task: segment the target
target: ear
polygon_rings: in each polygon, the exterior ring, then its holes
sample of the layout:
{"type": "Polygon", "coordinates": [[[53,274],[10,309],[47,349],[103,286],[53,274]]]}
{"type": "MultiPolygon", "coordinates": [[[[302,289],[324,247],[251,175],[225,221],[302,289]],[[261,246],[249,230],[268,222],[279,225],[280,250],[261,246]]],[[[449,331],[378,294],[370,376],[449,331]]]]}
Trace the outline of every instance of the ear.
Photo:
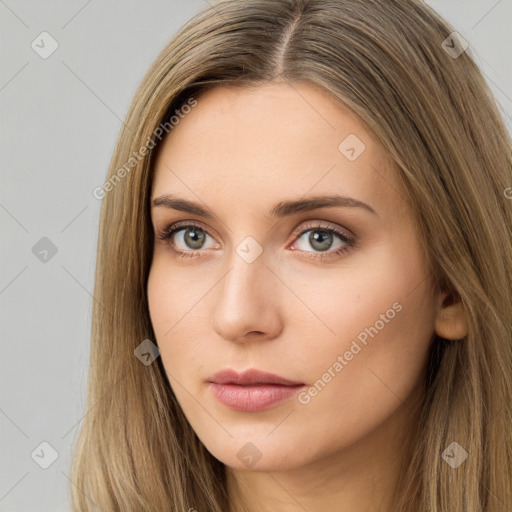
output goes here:
{"type": "Polygon", "coordinates": [[[435,321],[435,333],[442,338],[450,340],[459,340],[468,335],[468,326],[466,313],[463,307],[462,301],[458,295],[452,292],[444,292],[440,294],[439,301],[440,304],[435,321]]]}

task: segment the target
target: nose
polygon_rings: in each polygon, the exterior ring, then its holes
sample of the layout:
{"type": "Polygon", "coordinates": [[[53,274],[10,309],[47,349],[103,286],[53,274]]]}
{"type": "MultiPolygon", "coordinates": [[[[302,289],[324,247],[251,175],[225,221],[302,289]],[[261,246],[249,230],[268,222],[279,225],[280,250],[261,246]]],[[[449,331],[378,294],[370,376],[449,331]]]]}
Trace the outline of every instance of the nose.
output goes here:
{"type": "Polygon", "coordinates": [[[224,339],[235,342],[245,342],[251,339],[269,340],[278,336],[283,327],[282,317],[279,305],[279,298],[278,287],[282,285],[272,272],[267,267],[262,254],[254,262],[248,263],[242,258],[235,254],[233,259],[232,266],[218,286],[218,300],[212,316],[212,329],[224,339]]]}

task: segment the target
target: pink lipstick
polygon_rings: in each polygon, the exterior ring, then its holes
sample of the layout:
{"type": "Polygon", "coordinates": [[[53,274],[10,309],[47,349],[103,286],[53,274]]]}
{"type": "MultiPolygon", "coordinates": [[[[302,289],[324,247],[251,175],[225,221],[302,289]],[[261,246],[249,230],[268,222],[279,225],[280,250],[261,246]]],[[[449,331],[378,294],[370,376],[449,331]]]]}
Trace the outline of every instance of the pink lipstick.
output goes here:
{"type": "Polygon", "coordinates": [[[222,404],[234,410],[246,412],[255,412],[267,409],[293,396],[304,383],[290,380],[273,374],[254,369],[239,373],[231,369],[227,369],[216,373],[211,377],[207,379],[214,395],[222,404]]]}

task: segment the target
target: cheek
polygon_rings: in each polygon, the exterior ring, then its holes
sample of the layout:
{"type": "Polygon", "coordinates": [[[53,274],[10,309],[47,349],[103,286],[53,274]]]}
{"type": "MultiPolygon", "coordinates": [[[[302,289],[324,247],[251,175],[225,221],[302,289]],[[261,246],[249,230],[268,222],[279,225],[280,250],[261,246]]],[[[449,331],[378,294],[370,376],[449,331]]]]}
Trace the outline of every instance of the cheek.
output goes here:
{"type": "Polygon", "coordinates": [[[154,332],[158,340],[161,342],[168,330],[172,328],[176,321],[176,308],[178,304],[174,291],[176,283],[170,282],[170,276],[166,276],[162,266],[157,259],[154,259],[149,273],[147,287],[148,302],[149,312],[154,332]]]}
{"type": "Polygon", "coordinates": [[[156,257],[153,261],[148,278],[147,288],[149,312],[152,325],[156,338],[164,367],[170,378],[174,377],[181,382],[182,378],[189,380],[190,374],[186,368],[201,367],[204,356],[204,342],[205,336],[204,325],[208,325],[207,319],[201,320],[203,313],[200,302],[206,295],[210,286],[203,276],[200,280],[189,272],[185,273],[169,269],[169,263],[165,257],[156,257]]]}
{"type": "Polygon", "coordinates": [[[425,279],[420,259],[397,263],[395,258],[379,258],[363,270],[354,268],[342,279],[322,283],[325,295],[318,294],[310,303],[317,308],[326,324],[336,332],[322,335],[318,343],[303,346],[300,363],[307,371],[309,388],[298,397],[303,409],[302,420],[310,429],[315,424],[323,423],[334,438],[340,439],[338,429],[342,428],[346,435],[344,442],[370,432],[401,406],[422,382],[432,335],[434,331],[435,303],[429,282],[425,279]]]}
{"type": "Polygon", "coordinates": [[[147,287],[149,311],[155,333],[159,337],[165,338],[172,335],[183,318],[186,322],[186,314],[207,290],[207,285],[204,278],[200,279],[193,272],[183,272],[178,268],[173,268],[172,264],[163,251],[154,257],[149,273],[147,287]]]}
{"type": "MultiPolygon", "coordinates": [[[[304,343],[299,344],[304,360],[313,372],[308,375],[320,376],[339,355],[346,354],[351,366],[375,364],[381,367],[396,366],[393,361],[397,362],[416,357],[422,358],[423,348],[433,334],[434,314],[434,303],[422,258],[417,246],[409,241],[407,255],[400,244],[383,244],[370,251],[362,252],[353,258],[347,258],[345,262],[331,272],[320,269],[302,273],[287,266],[285,281],[292,282],[294,292],[308,306],[307,310],[298,300],[286,310],[293,316],[289,318],[292,325],[299,325],[304,343]],[[313,343],[306,340],[318,340],[313,343]]],[[[362,378],[354,375],[354,382],[362,378]]]]}
{"type": "MultiPolygon", "coordinates": [[[[343,261],[329,270],[314,267],[308,268],[299,264],[284,265],[278,270],[283,281],[290,284],[293,294],[283,294],[281,302],[290,329],[302,333],[302,343],[298,341],[298,349],[307,351],[307,357],[321,357],[324,348],[329,351],[329,348],[342,349],[344,345],[359,336],[362,342],[371,335],[366,331],[377,322],[377,330],[390,332],[389,324],[402,324],[406,315],[399,315],[397,310],[410,301],[414,287],[419,285],[425,277],[420,259],[413,254],[405,261],[403,256],[399,258],[391,243],[358,254],[343,261]]],[[[420,304],[417,308],[424,308],[430,304],[420,304]]],[[[411,302],[407,309],[415,307],[411,302]]],[[[422,311],[418,310],[419,315],[424,316],[422,311]]]]}
{"type": "Polygon", "coordinates": [[[433,321],[428,308],[419,295],[402,296],[390,306],[389,301],[382,301],[382,307],[375,309],[369,316],[367,308],[359,318],[359,326],[353,325],[352,331],[359,331],[356,336],[340,336],[337,345],[324,350],[305,354],[303,363],[310,365],[310,387],[298,398],[303,408],[299,419],[306,429],[312,429],[317,425],[325,425],[325,435],[337,446],[347,445],[368,434],[395,414],[415,393],[422,384],[433,327],[433,321]]]}

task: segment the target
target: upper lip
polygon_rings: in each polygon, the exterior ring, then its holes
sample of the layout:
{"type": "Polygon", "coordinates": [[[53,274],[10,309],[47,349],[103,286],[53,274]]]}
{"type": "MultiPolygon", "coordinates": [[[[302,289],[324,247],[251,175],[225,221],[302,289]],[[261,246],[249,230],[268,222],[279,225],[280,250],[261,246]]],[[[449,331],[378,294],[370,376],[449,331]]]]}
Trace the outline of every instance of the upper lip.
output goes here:
{"type": "Polygon", "coordinates": [[[259,369],[250,369],[240,373],[232,369],[226,369],[216,373],[207,379],[208,382],[219,384],[232,384],[246,386],[255,385],[270,384],[290,386],[297,386],[302,385],[305,383],[290,380],[274,374],[258,370],[259,369]]]}

